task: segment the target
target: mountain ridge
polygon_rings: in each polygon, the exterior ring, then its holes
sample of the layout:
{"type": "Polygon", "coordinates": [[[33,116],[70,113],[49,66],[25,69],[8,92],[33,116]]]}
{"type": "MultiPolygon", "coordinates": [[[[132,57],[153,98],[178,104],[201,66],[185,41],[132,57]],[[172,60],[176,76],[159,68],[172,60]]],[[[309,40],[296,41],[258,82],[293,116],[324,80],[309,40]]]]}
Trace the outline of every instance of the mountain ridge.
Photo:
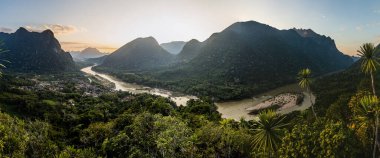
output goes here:
{"type": "Polygon", "coordinates": [[[155,68],[169,64],[173,60],[174,56],[162,48],[154,38],[150,36],[151,37],[138,38],[124,45],[106,57],[100,67],[110,67],[117,68],[125,70],[146,70],[155,68]]]}
{"type": "Polygon", "coordinates": [[[101,57],[105,55],[107,55],[107,53],[103,53],[101,52],[96,48],[90,47],[88,47],[79,52],[70,52],[70,53],[75,60],[79,60],[80,61],[92,58],[97,58],[101,57]]]}
{"type": "Polygon", "coordinates": [[[179,54],[182,50],[184,46],[187,42],[181,41],[174,41],[166,43],[161,43],[160,46],[170,53],[174,55],[175,55],[179,54]]]}
{"type": "Polygon", "coordinates": [[[235,23],[220,32],[212,34],[209,38],[202,42],[192,41],[197,47],[186,47],[190,45],[189,41],[184,47],[182,51],[177,55],[177,59],[187,51],[196,55],[190,57],[186,60],[183,60],[172,66],[162,68],[158,71],[140,73],[140,79],[134,76],[134,80],[139,83],[166,87],[186,93],[198,95],[214,96],[221,99],[232,99],[243,98],[286,84],[295,82],[298,71],[303,68],[308,68],[312,69],[314,75],[320,75],[346,68],[353,63],[352,59],[338,50],[334,42],[331,38],[321,35],[315,33],[307,36],[300,34],[300,30],[288,29],[290,30],[280,30],[270,26],[253,21],[235,23]]]}
{"type": "Polygon", "coordinates": [[[4,43],[5,48],[8,52],[0,54],[0,56],[2,59],[10,61],[10,63],[3,63],[7,66],[7,70],[24,71],[34,71],[38,72],[49,71],[75,71],[75,66],[71,55],[63,50],[58,40],[54,37],[54,33],[50,30],[46,30],[40,33],[36,32],[30,32],[22,27],[13,33],[0,33],[0,38],[4,43]]]}

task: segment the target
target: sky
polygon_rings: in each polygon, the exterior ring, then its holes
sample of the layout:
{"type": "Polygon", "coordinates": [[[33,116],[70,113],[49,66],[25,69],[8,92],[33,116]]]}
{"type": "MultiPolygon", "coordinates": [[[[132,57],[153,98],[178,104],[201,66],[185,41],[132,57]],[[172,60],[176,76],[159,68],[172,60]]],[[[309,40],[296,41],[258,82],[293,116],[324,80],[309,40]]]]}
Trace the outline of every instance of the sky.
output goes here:
{"type": "Polygon", "coordinates": [[[375,0],[0,0],[0,32],[13,32],[20,27],[24,27],[32,31],[40,31],[46,29],[52,29],[65,51],[75,51],[94,46],[104,52],[111,52],[136,38],[152,36],[160,43],[175,41],[187,41],[192,39],[205,40],[214,32],[219,32],[235,22],[252,20],[267,24],[280,29],[302,28],[311,29],[320,34],[328,36],[334,39],[339,50],[346,54],[355,55],[361,44],[371,42],[376,44],[380,43],[380,0],[375,0]]]}

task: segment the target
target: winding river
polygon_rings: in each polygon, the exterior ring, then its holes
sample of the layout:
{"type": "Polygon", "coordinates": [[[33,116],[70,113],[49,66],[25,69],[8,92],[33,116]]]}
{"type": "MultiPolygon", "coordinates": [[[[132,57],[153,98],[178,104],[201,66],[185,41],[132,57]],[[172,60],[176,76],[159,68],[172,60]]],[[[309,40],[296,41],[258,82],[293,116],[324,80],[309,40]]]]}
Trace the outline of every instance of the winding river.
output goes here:
{"type": "MultiPolygon", "coordinates": [[[[296,84],[292,84],[281,87],[275,89],[255,96],[251,98],[234,101],[220,102],[216,103],[218,110],[222,115],[223,118],[228,118],[236,120],[243,118],[247,120],[251,120],[257,117],[253,115],[249,115],[246,109],[254,106],[262,102],[272,96],[276,95],[280,93],[292,91],[301,91],[296,84]]],[[[127,91],[134,94],[143,93],[147,93],[157,95],[168,98],[175,102],[177,105],[181,105],[185,106],[187,101],[191,99],[197,99],[197,97],[183,94],[161,89],[149,87],[132,83],[128,83],[120,80],[110,75],[103,73],[96,72],[92,70],[92,66],[81,69],[81,71],[89,75],[98,76],[115,84],[115,90],[127,91]]],[[[297,110],[302,110],[306,109],[311,106],[310,102],[308,101],[310,97],[315,101],[315,96],[311,95],[311,96],[304,92],[303,92],[305,97],[301,105],[299,105],[279,111],[281,113],[288,113],[297,110]]]]}
{"type": "Polygon", "coordinates": [[[135,94],[143,93],[147,93],[160,96],[169,98],[177,104],[178,106],[181,105],[185,106],[187,101],[191,99],[197,99],[197,97],[193,96],[180,94],[174,93],[170,91],[165,90],[156,88],[153,88],[141,85],[130,83],[125,82],[118,79],[110,75],[93,71],[92,69],[93,66],[82,68],[81,71],[91,75],[98,76],[111,82],[115,84],[115,90],[127,91],[132,93],[135,94]]]}

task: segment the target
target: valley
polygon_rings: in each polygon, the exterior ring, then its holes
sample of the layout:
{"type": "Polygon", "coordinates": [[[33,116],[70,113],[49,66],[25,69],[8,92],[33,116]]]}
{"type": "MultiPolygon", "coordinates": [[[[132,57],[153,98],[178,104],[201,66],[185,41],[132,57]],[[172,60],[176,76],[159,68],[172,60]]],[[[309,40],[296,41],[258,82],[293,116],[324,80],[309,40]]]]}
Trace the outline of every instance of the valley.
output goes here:
{"type": "Polygon", "coordinates": [[[153,88],[133,83],[128,83],[120,80],[112,76],[102,73],[97,72],[92,70],[93,66],[89,66],[89,67],[82,68],[81,71],[88,74],[96,76],[99,76],[115,84],[115,88],[113,89],[118,90],[125,91],[129,92],[133,94],[147,93],[149,94],[156,95],[168,98],[176,103],[177,106],[186,106],[187,101],[191,99],[197,99],[197,97],[188,95],[186,95],[176,92],[172,92],[170,91],[157,88],[153,88]]]}
{"type": "Polygon", "coordinates": [[[380,158],[380,70],[380,51],[378,23],[380,1],[301,1],[251,0],[239,1],[143,0],[139,1],[125,0],[75,0],[55,1],[4,0],[0,7],[0,158],[316,158],[380,158]]]}
{"type": "MultiPolygon", "coordinates": [[[[257,118],[257,116],[250,114],[248,109],[253,107],[276,95],[282,94],[288,92],[302,92],[304,96],[300,105],[295,105],[295,103],[286,108],[281,109],[277,112],[285,114],[295,111],[301,111],[306,109],[311,106],[311,103],[308,101],[310,98],[309,94],[305,92],[296,84],[291,84],[281,87],[277,88],[273,90],[256,95],[251,98],[247,99],[243,99],[231,101],[217,102],[214,104],[218,107],[217,111],[221,113],[223,118],[232,119],[237,121],[242,118],[246,120],[251,120],[257,118]]],[[[197,99],[197,97],[183,94],[162,89],[157,88],[153,88],[133,83],[129,83],[118,79],[112,76],[107,74],[94,71],[91,69],[95,66],[89,66],[80,70],[83,72],[92,75],[101,77],[115,84],[115,90],[127,91],[133,94],[146,93],[160,96],[168,98],[176,103],[177,106],[186,106],[187,101],[191,99],[197,99]]],[[[313,102],[315,102],[315,97],[316,96],[312,95],[313,102]]]]}

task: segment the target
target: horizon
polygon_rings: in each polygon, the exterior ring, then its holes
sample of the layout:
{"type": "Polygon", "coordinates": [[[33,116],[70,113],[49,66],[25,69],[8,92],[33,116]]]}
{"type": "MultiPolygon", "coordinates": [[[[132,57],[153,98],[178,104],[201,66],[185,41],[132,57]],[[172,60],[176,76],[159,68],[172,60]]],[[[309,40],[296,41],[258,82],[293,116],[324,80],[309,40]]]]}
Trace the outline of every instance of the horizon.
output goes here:
{"type": "Polygon", "coordinates": [[[0,8],[0,19],[5,19],[0,22],[0,32],[10,33],[16,31],[20,26],[32,31],[40,31],[48,29],[52,30],[65,51],[79,51],[89,47],[94,47],[101,51],[110,53],[136,38],[152,36],[161,44],[173,41],[188,41],[192,39],[203,41],[207,39],[212,33],[219,32],[236,22],[249,21],[256,21],[283,30],[294,28],[311,29],[320,35],[324,35],[332,38],[340,51],[348,55],[355,55],[361,44],[369,42],[377,44],[380,42],[380,32],[376,30],[380,25],[380,6],[380,2],[351,0],[343,4],[336,1],[323,0],[318,2],[297,0],[285,2],[267,1],[250,1],[246,0],[234,1],[195,1],[156,1],[146,0],[142,2],[128,1],[112,1],[112,3],[106,3],[99,0],[91,1],[87,0],[77,1],[72,0],[62,1],[51,1],[43,0],[36,2],[17,0],[5,0],[0,8]]]}

